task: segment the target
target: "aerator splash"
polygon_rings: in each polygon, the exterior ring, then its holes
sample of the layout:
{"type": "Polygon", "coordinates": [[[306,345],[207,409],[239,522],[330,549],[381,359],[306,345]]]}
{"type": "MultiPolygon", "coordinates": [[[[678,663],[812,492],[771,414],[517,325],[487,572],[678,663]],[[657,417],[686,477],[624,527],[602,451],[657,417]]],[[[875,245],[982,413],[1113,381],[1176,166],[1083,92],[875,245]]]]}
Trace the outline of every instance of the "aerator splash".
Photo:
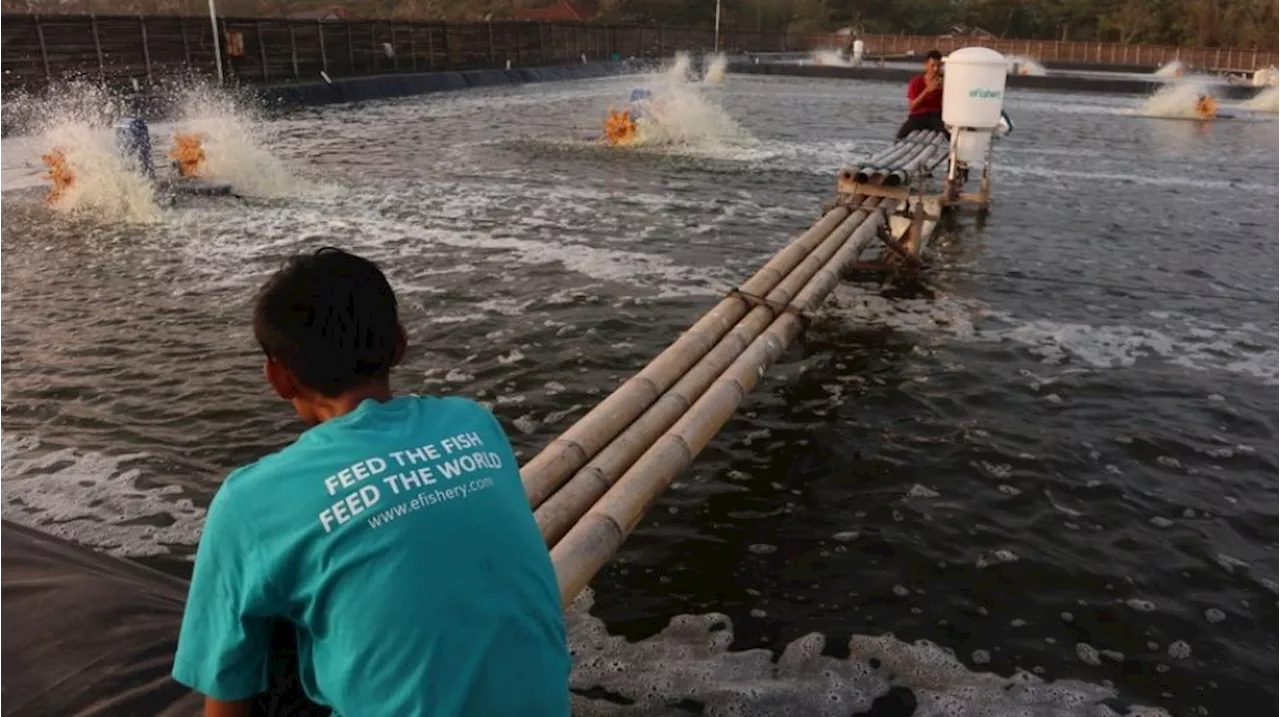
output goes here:
{"type": "MultiPolygon", "coordinates": [[[[149,127],[145,120],[130,117],[115,126],[117,148],[131,170],[140,173],[160,193],[171,197],[178,194],[212,196],[223,196],[232,194],[231,184],[210,181],[200,176],[207,157],[202,137],[196,134],[174,134],[173,147],[166,157],[173,161],[172,167],[176,176],[169,178],[158,178],[152,159],[152,147],[149,127]]],[[[45,202],[52,204],[61,199],[76,182],[78,170],[62,147],[56,147],[40,157],[48,170],[47,178],[53,183],[45,202]]]]}

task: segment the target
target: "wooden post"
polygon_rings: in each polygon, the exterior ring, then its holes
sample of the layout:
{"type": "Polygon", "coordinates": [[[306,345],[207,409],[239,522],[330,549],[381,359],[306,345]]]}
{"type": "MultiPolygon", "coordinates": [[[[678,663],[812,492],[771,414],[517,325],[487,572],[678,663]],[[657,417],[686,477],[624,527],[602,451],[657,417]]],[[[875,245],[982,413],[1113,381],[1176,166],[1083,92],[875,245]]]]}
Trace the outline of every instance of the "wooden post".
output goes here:
{"type": "Polygon", "coordinates": [[[428,70],[434,70],[434,33],[432,25],[427,25],[428,33],[427,39],[428,43],[428,70]]]}
{"type": "Polygon", "coordinates": [[[399,70],[398,52],[396,41],[396,26],[393,22],[390,26],[390,30],[392,53],[393,69],[397,71],[399,70]]]}
{"type": "Polygon", "coordinates": [[[489,50],[489,61],[490,67],[496,67],[496,55],[494,43],[493,26],[492,21],[487,21],[488,42],[489,50]]]}
{"type": "Polygon", "coordinates": [[[151,60],[149,51],[147,30],[144,16],[139,16],[141,40],[144,59],[144,63],[145,71],[148,83],[152,83],[152,73],[151,60]]]}
{"type": "Polygon", "coordinates": [[[299,66],[297,52],[296,38],[294,25],[290,21],[289,28],[289,34],[293,75],[296,80],[299,76],[299,66]]]}
{"type": "Polygon", "coordinates": [[[48,57],[45,39],[41,22],[38,14],[33,16],[37,34],[46,81],[51,82],[52,80],[50,63],[48,57]]]}
{"type": "Polygon", "coordinates": [[[179,22],[183,49],[184,64],[189,69],[192,65],[191,60],[189,42],[185,18],[180,18],[179,22]]]}
{"type": "Polygon", "coordinates": [[[450,69],[453,67],[449,44],[449,24],[442,24],[442,53],[444,56],[444,69],[450,69]]]}
{"type": "Polygon", "coordinates": [[[375,74],[377,72],[379,61],[379,49],[376,36],[376,24],[370,24],[370,41],[375,74]]]}
{"type": "Polygon", "coordinates": [[[416,39],[416,35],[418,28],[418,24],[414,23],[410,25],[410,40],[411,62],[411,70],[416,73],[418,68],[417,62],[416,39]]]}
{"type": "Polygon", "coordinates": [[[317,21],[317,29],[319,41],[319,48],[321,56],[322,67],[322,71],[327,74],[328,69],[327,62],[327,56],[324,37],[324,32],[322,20],[318,18],[317,21]]]}
{"type": "Polygon", "coordinates": [[[348,51],[349,57],[349,69],[352,75],[356,74],[354,55],[353,33],[349,19],[346,24],[347,26],[348,51]]]}
{"type": "Polygon", "coordinates": [[[104,58],[98,31],[98,24],[96,19],[96,15],[91,15],[91,26],[98,64],[100,81],[105,81],[105,75],[104,58]]]}
{"type": "Polygon", "coordinates": [[[262,75],[264,82],[269,81],[269,73],[267,65],[267,59],[263,34],[262,29],[262,22],[259,20],[255,22],[255,28],[259,46],[259,53],[261,65],[262,75]]]}

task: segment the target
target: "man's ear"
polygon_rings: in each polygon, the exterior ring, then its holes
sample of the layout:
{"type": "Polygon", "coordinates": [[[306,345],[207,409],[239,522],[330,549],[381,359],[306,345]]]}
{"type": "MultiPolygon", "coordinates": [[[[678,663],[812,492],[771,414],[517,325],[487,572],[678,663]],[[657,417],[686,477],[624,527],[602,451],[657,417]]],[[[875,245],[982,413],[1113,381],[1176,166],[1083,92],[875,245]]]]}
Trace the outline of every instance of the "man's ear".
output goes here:
{"type": "Polygon", "coordinates": [[[400,364],[404,357],[407,349],[407,334],[402,325],[397,324],[397,339],[395,351],[392,360],[391,365],[396,366],[400,364]]]}
{"type": "Polygon", "coordinates": [[[277,361],[269,357],[264,361],[264,374],[267,381],[282,399],[291,400],[298,396],[299,390],[298,383],[290,371],[277,361]]]}

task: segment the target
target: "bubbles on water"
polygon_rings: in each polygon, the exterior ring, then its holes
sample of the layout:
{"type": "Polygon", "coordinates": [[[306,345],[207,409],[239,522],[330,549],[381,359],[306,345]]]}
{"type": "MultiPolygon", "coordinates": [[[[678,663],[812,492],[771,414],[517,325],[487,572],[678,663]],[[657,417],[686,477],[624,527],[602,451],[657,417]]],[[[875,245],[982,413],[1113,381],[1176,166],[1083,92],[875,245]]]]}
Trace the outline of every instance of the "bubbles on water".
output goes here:
{"type": "Polygon", "coordinates": [[[1191,656],[1192,650],[1187,642],[1179,640],[1170,644],[1168,650],[1168,654],[1175,659],[1182,660],[1187,659],[1191,656]]]}
{"type": "Polygon", "coordinates": [[[170,545],[192,545],[198,540],[205,511],[194,505],[179,486],[146,487],[140,463],[148,456],[142,454],[112,455],[69,448],[46,450],[37,438],[0,435],[0,443],[4,468],[3,517],[81,544],[103,549],[115,554],[137,557],[170,553],[170,545]]]}
{"type": "Polygon", "coordinates": [[[1087,643],[1076,643],[1076,652],[1078,659],[1086,664],[1093,666],[1097,666],[1101,664],[1101,660],[1098,650],[1087,643]]]}
{"type": "Polygon", "coordinates": [[[982,554],[976,561],[976,567],[980,568],[984,568],[995,565],[1017,562],[1020,558],[1013,552],[1006,549],[1001,549],[982,554]]]}
{"type": "Polygon", "coordinates": [[[1149,522],[1155,527],[1164,529],[1172,527],[1175,523],[1171,520],[1161,516],[1156,516],[1151,518],[1149,522]]]}
{"type": "Polygon", "coordinates": [[[1224,621],[1226,618],[1226,614],[1221,610],[1217,608],[1209,608],[1204,611],[1204,616],[1207,622],[1214,624],[1224,621]]]}
{"type": "Polygon", "coordinates": [[[1215,557],[1215,562],[1226,571],[1233,574],[1238,568],[1248,569],[1248,563],[1228,555],[1219,553],[1215,557]]]}
{"type": "Polygon", "coordinates": [[[1156,605],[1151,601],[1134,598],[1132,598],[1125,601],[1127,606],[1139,612],[1154,612],[1156,609],[1156,605]]]}
{"type": "Polygon", "coordinates": [[[844,543],[851,542],[857,539],[860,535],[860,531],[842,531],[832,535],[832,539],[844,543]]]}
{"type": "Polygon", "coordinates": [[[748,546],[748,551],[756,555],[769,555],[777,552],[777,546],[769,544],[757,543],[748,546]]]}
{"type": "Polygon", "coordinates": [[[907,495],[910,497],[915,498],[927,499],[940,497],[940,493],[934,490],[919,484],[915,484],[909,490],[907,495]]]}

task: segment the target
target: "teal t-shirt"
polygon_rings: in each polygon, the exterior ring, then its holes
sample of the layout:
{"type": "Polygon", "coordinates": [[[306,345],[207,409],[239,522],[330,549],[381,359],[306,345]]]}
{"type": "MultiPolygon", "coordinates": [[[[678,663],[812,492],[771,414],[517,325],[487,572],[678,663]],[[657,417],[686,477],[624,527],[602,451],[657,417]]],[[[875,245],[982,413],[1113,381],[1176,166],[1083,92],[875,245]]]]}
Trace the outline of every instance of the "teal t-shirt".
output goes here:
{"type": "Polygon", "coordinates": [[[295,626],[302,682],[309,697],[343,717],[530,716],[569,715],[569,660],[558,588],[552,565],[522,486],[515,457],[500,423],[483,406],[463,398],[408,397],[383,402],[365,400],[352,412],[307,430],[291,445],[229,475],[212,501],[199,547],[173,669],[174,680],[222,701],[244,699],[267,690],[271,627],[281,618],[295,626]]]}

